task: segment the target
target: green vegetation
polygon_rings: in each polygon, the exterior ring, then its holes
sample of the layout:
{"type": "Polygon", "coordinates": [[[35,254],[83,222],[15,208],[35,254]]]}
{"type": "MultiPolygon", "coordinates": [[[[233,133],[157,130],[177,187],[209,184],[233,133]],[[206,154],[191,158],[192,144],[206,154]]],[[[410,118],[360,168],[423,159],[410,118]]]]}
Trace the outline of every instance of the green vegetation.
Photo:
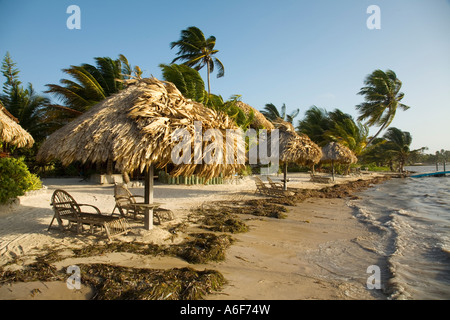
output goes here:
{"type": "Polygon", "coordinates": [[[170,65],[164,64],[160,64],[160,68],[162,69],[162,73],[164,80],[174,83],[178,90],[182,93],[184,97],[188,98],[200,103],[207,103],[208,99],[208,95],[204,88],[204,83],[198,71],[190,67],[185,65],[171,64],[170,65]]]}
{"type": "Polygon", "coordinates": [[[192,26],[186,29],[181,31],[181,35],[180,40],[170,43],[171,49],[178,47],[177,57],[171,62],[173,63],[179,60],[184,61],[184,64],[195,69],[197,71],[201,69],[205,66],[207,67],[207,72],[208,94],[211,94],[210,75],[216,66],[218,70],[217,77],[224,77],[224,67],[222,63],[215,55],[220,50],[215,49],[216,39],[213,35],[206,39],[202,31],[198,27],[192,26]]]}
{"type": "Polygon", "coordinates": [[[41,182],[37,176],[30,173],[27,167],[22,159],[8,158],[0,158],[0,185],[2,186],[0,189],[0,203],[5,203],[12,198],[23,195],[26,191],[35,190],[42,188],[41,182]]]}
{"type": "Polygon", "coordinates": [[[357,156],[361,154],[365,147],[367,142],[368,130],[367,126],[355,121],[351,115],[343,113],[341,110],[337,109],[331,112],[325,110],[312,105],[312,107],[306,111],[304,119],[298,122],[297,131],[306,135],[320,146],[323,146],[330,142],[338,142],[346,146],[356,154],[357,156]]]}
{"type": "Polygon", "coordinates": [[[57,110],[53,111],[60,113],[55,115],[59,119],[72,119],[78,115],[86,111],[92,106],[109,96],[120,91],[124,88],[124,83],[120,81],[135,77],[140,77],[142,72],[137,65],[133,69],[124,55],[119,55],[118,59],[114,60],[108,57],[95,57],[96,66],[85,63],[79,66],[71,66],[61,71],[73,78],[75,80],[63,79],[60,80],[61,85],[51,84],[47,84],[48,90],[45,92],[53,94],[59,100],[65,105],[53,104],[50,107],[57,110]]]}
{"type": "Polygon", "coordinates": [[[404,98],[404,93],[400,92],[402,83],[397,77],[395,73],[391,70],[384,71],[377,69],[367,76],[364,82],[366,86],[362,88],[358,94],[364,96],[365,102],[355,106],[361,116],[357,117],[359,121],[368,120],[367,123],[370,127],[374,125],[381,126],[377,133],[368,141],[367,145],[371,144],[374,139],[385,129],[390,125],[394,118],[398,107],[404,110],[411,108],[399,102],[404,98]]]}
{"type": "Polygon", "coordinates": [[[276,122],[277,120],[281,120],[293,123],[294,118],[299,114],[300,109],[298,109],[294,110],[291,114],[287,114],[286,111],[286,106],[284,103],[282,106],[280,112],[274,104],[270,103],[266,104],[264,108],[261,112],[269,121],[276,122]]]}
{"type": "Polygon", "coordinates": [[[50,100],[43,96],[36,93],[30,82],[25,89],[22,85],[19,76],[20,72],[8,51],[5,56],[2,65],[1,71],[6,80],[3,85],[3,94],[0,95],[0,99],[5,107],[19,122],[21,126],[31,134],[36,142],[42,141],[46,136],[54,127],[52,120],[47,113],[50,100]]]}
{"type": "Polygon", "coordinates": [[[364,156],[367,161],[383,164],[388,164],[391,171],[395,171],[394,164],[397,164],[399,172],[403,172],[406,164],[411,157],[423,151],[423,148],[415,150],[410,150],[410,147],[412,140],[411,134],[391,126],[383,137],[383,139],[375,140],[376,142],[373,147],[369,148],[364,156]]]}

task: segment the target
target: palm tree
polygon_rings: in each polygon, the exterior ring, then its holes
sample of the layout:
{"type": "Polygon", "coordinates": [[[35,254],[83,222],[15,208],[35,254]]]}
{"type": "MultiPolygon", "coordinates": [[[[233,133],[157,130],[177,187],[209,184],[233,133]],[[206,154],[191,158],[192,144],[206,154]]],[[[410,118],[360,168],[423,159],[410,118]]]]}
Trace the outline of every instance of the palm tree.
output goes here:
{"type": "Polygon", "coordinates": [[[108,57],[95,57],[96,65],[86,64],[79,66],[69,66],[71,67],[61,70],[75,80],[61,79],[60,81],[62,85],[51,84],[47,84],[48,89],[45,93],[50,93],[57,97],[65,105],[54,104],[50,106],[56,108],[65,113],[75,117],[86,111],[92,106],[106,98],[106,97],[123,89],[124,85],[120,80],[128,79],[133,76],[139,77],[142,73],[138,67],[132,68],[125,56],[119,55],[118,59],[114,60],[108,57]]]}
{"type": "Polygon", "coordinates": [[[360,155],[365,148],[367,143],[368,133],[369,133],[368,126],[363,124],[360,122],[355,122],[352,116],[344,113],[340,109],[335,109],[335,111],[327,113],[330,120],[329,124],[332,126],[326,131],[325,131],[324,135],[333,141],[338,142],[343,145],[346,146],[356,154],[354,155],[360,155]]]}
{"type": "Polygon", "coordinates": [[[197,70],[202,69],[206,64],[207,68],[207,72],[208,94],[211,94],[210,81],[210,75],[216,66],[218,70],[217,77],[224,77],[224,67],[222,63],[218,58],[213,56],[220,51],[215,49],[216,39],[213,35],[206,39],[202,31],[198,27],[192,26],[186,29],[181,31],[181,39],[170,44],[171,49],[178,47],[177,57],[171,62],[173,63],[179,60],[184,61],[184,64],[197,70]]]}
{"type": "MultiPolygon", "coordinates": [[[[74,78],[74,80],[62,79],[60,81],[62,85],[50,84],[46,84],[49,89],[45,92],[55,95],[65,105],[53,104],[49,106],[52,110],[49,113],[53,119],[58,119],[60,126],[88,110],[89,108],[111,95],[118,92],[124,88],[124,83],[120,80],[125,80],[134,77],[140,77],[142,73],[141,69],[136,65],[133,69],[124,55],[120,54],[118,59],[114,60],[108,57],[98,57],[94,58],[96,65],[84,64],[80,66],[72,66],[62,71],[74,78]]],[[[112,173],[112,160],[108,158],[107,165],[107,173],[112,173]]],[[[125,181],[129,181],[128,174],[123,172],[125,181]]]]}
{"type": "Polygon", "coordinates": [[[319,108],[315,106],[311,106],[305,113],[304,119],[299,121],[296,128],[299,133],[306,134],[309,138],[320,146],[323,146],[332,141],[328,137],[326,133],[331,127],[330,118],[329,120],[328,112],[324,109],[319,108]]]}
{"type": "Polygon", "coordinates": [[[198,71],[192,68],[185,65],[172,64],[168,65],[164,64],[159,64],[162,71],[163,78],[167,81],[174,83],[175,85],[182,94],[185,97],[201,103],[207,103],[208,96],[204,88],[205,88],[204,82],[201,77],[198,71]]]}
{"type": "Polygon", "coordinates": [[[419,152],[423,150],[423,148],[418,149],[414,150],[410,150],[410,146],[412,142],[412,137],[410,133],[402,131],[399,129],[394,127],[390,127],[387,131],[385,135],[382,137],[386,139],[385,149],[388,155],[392,156],[394,160],[398,161],[399,165],[399,171],[402,172],[404,171],[404,167],[408,159],[411,155],[419,152]]]}
{"type": "Polygon", "coordinates": [[[366,101],[356,106],[356,108],[359,112],[358,120],[361,121],[367,120],[366,124],[370,126],[381,126],[377,133],[369,140],[368,145],[385,129],[390,125],[394,118],[398,107],[404,110],[410,109],[409,107],[399,102],[404,98],[404,93],[400,92],[402,83],[397,77],[395,73],[391,70],[383,71],[378,69],[367,76],[364,82],[366,86],[362,88],[358,94],[363,95],[366,101]]]}
{"type": "Polygon", "coordinates": [[[275,105],[271,103],[268,104],[266,104],[264,108],[261,112],[268,120],[273,122],[276,121],[280,119],[288,122],[293,123],[293,119],[298,115],[300,110],[298,109],[294,110],[290,115],[286,114],[286,105],[284,104],[282,105],[281,110],[280,112],[275,105]]]}

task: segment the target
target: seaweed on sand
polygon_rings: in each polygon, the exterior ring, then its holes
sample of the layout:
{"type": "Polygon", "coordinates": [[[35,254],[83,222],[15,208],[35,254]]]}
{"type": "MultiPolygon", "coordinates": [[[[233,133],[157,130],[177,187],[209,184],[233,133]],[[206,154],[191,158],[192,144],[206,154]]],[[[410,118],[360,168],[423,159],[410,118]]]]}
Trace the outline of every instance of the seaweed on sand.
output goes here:
{"type": "Polygon", "coordinates": [[[233,242],[231,236],[225,234],[217,235],[210,233],[190,234],[194,238],[191,240],[186,242],[185,245],[178,246],[177,255],[190,263],[205,263],[209,261],[221,261],[225,259],[226,250],[233,242]]]}
{"type": "Polygon", "coordinates": [[[251,200],[231,201],[220,201],[214,202],[208,205],[203,207],[203,210],[220,210],[224,212],[231,212],[235,214],[245,214],[249,215],[269,217],[273,218],[282,219],[286,218],[285,212],[289,211],[285,206],[275,203],[270,202],[270,200],[262,199],[249,199],[251,200]]]}
{"type": "MultiPolygon", "coordinates": [[[[192,210],[193,215],[197,217],[198,221],[201,223],[203,228],[213,231],[221,232],[236,233],[240,233],[247,232],[249,229],[247,225],[235,215],[227,211],[221,209],[217,209],[209,207],[205,208],[203,207],[192,210]]],[[[192,218],[192,215],[189,217],[192,218]]]]}
{"type": "Polygon", "coordinates": [[[191,268],[176,268],[167,270],[130,268],[100,264],[91,264],[89,265],[81,265],[81,276],[84,282],[95,287],[96,293],[93,299],[102,300],[126,300],[130,299],[135,300],[187,300],[202,299],[204,295],[220,289],[226,282],[222,274],[218,271],[212,270],[197,271],[191,268]]]}
{"type": "Polygon", "coordinates": [[[0,284],[4,283],[17,282],[45,281],[56,281],[64,279],[64,275],[48,262],[42,260],[38,258],[38,261],[30,264],[23,267],[23,269],[11,271],[12,270],[5,270],[0,266],[0,284]]]}
{"type": "MultiPolygon", "coordinates": [[[[139,268],[128,268],[104,264],[80,264],[82,273],[81,278],[83,283],[94,286],[96,292],[95,299],[201,299],[204,295],[221,288],[226,281],[220,272],[213,270],[196,271],[190,268],[163,270],[139,268]]],[[[190,239],[180,244],[169,246],[160,246],[152,244],[138,243],[111,243],[104,245],[93,245],[78,249],[71,249],[76,256],[89,256],[114,252],[129,252],[146,255],[170,255],[180,257],[191,263],[205,263],[209,261],[219,261],[224,260],[226,250],[233,241],[230,235],[216,235],[212,233],[200,233],[198,234],[190,234],[190,239]]],[[[63,270],[58,270],[51,264],[62,259],[56,250],[36,258],[36,262],[27,265],[22,269],[13,271],[5,270],[0,265],[0,283],[40,281],[64,281],[67,277],[63,270]]]]}
{"type": "Polygon", "coordinates": [[[177,256],[191,263],[205,263],[209,261],[219,261],[224,260],[226,249],[230,246],[233,241],[231,237],[227,235],[216,235],[212,233],[192,233],[190,239],[179,244],[167,246],[144,243],[136,242],[119,242],[106,244],[102,246],[96,245],[92,245],[73,250],[77,257],[83,257],[109,253],[114,252],[123,252],[156,256],[161,255],[177,256]]]}

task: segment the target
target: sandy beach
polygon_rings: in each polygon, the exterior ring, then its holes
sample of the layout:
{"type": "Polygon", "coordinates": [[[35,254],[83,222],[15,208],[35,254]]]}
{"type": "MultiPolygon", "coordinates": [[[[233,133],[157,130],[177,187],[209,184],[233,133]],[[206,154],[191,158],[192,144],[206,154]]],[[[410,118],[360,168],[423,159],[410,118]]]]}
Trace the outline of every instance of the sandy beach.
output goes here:
{"type": "MultiPolygon", "coordinates": [[[[245,214],[239,216],[249,228],[249,232],[233,234],[234,242],[227,250],[225,261],[191,264],[179,257],[167,256],[150,256],[124,252],[115,252],[79,258],[68,252],[67,258],[54,263],[55,268],[63,270],[71,265],[97,263],[104,263],[123,267],[164,269],[188,267],[198,270],[210,269],[219,271],[227,281],[220,291],[206,295],[204,299],[270,299],[281,300],[304,299],[384,299],[380,293],[366,289],[367,267],[376,263],[376,257],[371,248],[377,239],[367,228],[355,218],[345,198],[308,198],[294,206],[287,206],[286,219],[278,219],[245,214]]],[[[93,244],[104,245],[107,240],[86,233],[62,232],[56,227],[46,231],[53,216],[50,199],[54,189],[65,189],[79,202],[95,205],[104,213],[111,213],[115,206],[112,185],[100,185],[87,182],[80,182],[78,178],[65,179],[43,179],[44,189],[20,198],[20,204],[0,207],[0,265],[6,270],[19,270],[50,250],[80,248],[93,244]]],[[[119,236],[113,241],[149,243],[161,245],[171,245],[181,243],[189,232],[199,231],[198,225],[190,219],[191,209],[216,201],[235,201],[264,198],[255,194],[255,182],[251,176],[228,184],[187,186],[155,184],[155,200],[174,213],[175,219],[155,226],[150,232],[142,229],[142,222],[130,221],[132,229],[129,234],[119,236]],[[171,227],[184,223],[188,226],[183,232],[171,233],[171,227]]],[[[28,282],[3,283],[0,287],[0,299],[89,299],[95,294],[92,288],[84,286],[79,290],[69,290],[64,281],[35,281],[28,282]]],[[[329,185],[310,182],[307,173],[291,173],[289,187],[308,189],[319,189],[329,185]]],[[[336,177],[335,184],[341,184],[360,179],[369,180],[379,175],[373,173],[359,176],[336,177]]],[[[129,189],[136,194],[143,194],[143,186],[134,186],[129,189]]],[[[274,181],[282,179],[275,176],[274,181]]]]}

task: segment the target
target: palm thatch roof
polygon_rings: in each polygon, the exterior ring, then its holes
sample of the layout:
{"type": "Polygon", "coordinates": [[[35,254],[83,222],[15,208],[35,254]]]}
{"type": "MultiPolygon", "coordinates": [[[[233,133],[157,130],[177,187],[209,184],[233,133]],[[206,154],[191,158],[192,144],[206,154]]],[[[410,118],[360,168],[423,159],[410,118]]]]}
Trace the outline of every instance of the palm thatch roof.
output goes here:
{"type": "MultiPolygon", "coordinates": [[[[201,104],[184,98],[174,84],[153,78],[126,80],[128,86],[123,90],[105,99],[71,122],[48,137],[40,149],[37,156],[38,160],[60,159],[65,166],[74,161],[97,163],[111,160],[115,161],[116,169],[127,172],[138,169],[142,172],[145,167],[151,165],[161,168],[172,162],[171,153],[175,146],[181,142],[172,140],[172,134],[178,129],[186,129],[191,137],[191,160],[189,164],[182,163],[175,166],[171,173],[175,176],[182,175],[188,176],[195,174],[208,178],[222,174],[227,177],[242,169],[245,159],[240,159],[234,164],[205,164],[198,160],[194,161],[194,153],[195,121],[201,121],[203,133],[208,129],[218,129],[224,138],[224,142],[221,146],[225,157],[226,151],[225,137],[227,129],[239,129],[227,115],[205,107],[201,104]]],[[[233,136],[240,143],[243,139],[241,135],[237,133],[233,136]]],[[[205,150],[208,142],[203,141],[201,150],[205,150]]]]}
{"type": "Polygon", "coordinates": [[[331,142],[322,148],[323,155],[320,161],[323,163],[332,162],[332,161],[344,164],[352,164],[357,162],[357,158],[351,150],[347,147],[343,145],[336,142],[331,142]]]}
{"type": "Polygon", "coordinates": [[[17,119],[9,113],[7,109],[0,103],[0,142],[4,142],[18,147],[32,147],[34,143],[33,137],[25,130],[20,126],[17,119]]]}
{"type": "Polygon", "coordinates": [[[311,165],[319,162],[322,156],[322,152],[319,146],[315,143],[306,135],[300,135],[296,133],[294,128],[291,123],[279,120],[274,126],[279,130],[279,145],[280,163],[297,163],[301,165],[311,165]]]}
{"type": "Polygon", "coordinates": [[[258,129],[263,128],[269,130],[271,130],[275,128],[273,124],[259,111],[247,104],[241,101],[239,101],[235,104],[248,116],[252,111],[254,114],[254,120],[250,125],[251,128],[258,129]]]}

